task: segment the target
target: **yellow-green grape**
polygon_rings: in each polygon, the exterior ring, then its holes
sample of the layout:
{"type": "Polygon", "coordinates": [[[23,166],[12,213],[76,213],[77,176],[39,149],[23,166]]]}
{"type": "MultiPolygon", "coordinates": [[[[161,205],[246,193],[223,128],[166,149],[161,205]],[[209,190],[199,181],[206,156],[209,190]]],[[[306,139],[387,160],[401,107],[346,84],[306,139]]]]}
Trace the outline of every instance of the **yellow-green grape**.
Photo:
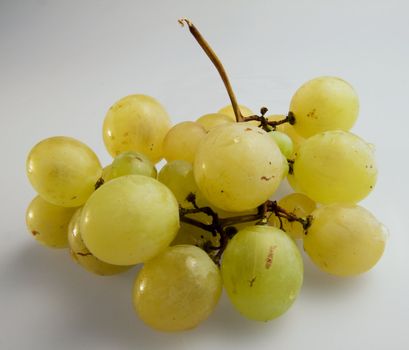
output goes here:
{"type": "Polygon", "coordinates": [[[44,140],[33,147],[28,156],[26,165],[27,175],[34,189],[47,201],[58,206],[71,207],[76,207],[82,205],[88,198],[95,189],[95,185],[102,173],[102,168],[98,159],[94,152],[87,146],[78,140],[68,137],[53,137],[44,140]]]}
{"type": "Polygon", "coordinates": [[[303,279],[303,264],[301,256],[293,240],[282,231],[276,227],[256,225],[248,227],[238,232],[228,244],[222,259],[221,269],[224,285],[230,300],[238,311],[247,318],[259,321],[267,321],[282,315],[292,305],[300,290],[303,279]]]}
{"type": "Polygon", "coordinates": [[[355,203],[361,200],[367,196],[375,185],[377,176],[377,169],[375,163],[373,147],[357,136],[351,133],[343,131],[328,131],[313,136],[305,141],[299,149],[293,166],[294,174],[297,185],[303,192],[315,201],[324,204],[341,202],[344,203],[355,203]]]}
{"type": "Polygon", "coordinates": [[[104,262],[116,265],[133,265],[150,259],[164,250],[174,238],[179,228],[179,210],[177,201],[169,189],[158,181],[149,177],[140,175],[129,175],[120,177],[112,180],[102,186],[94,192],[85,205],[81,216],[80,229],[84,243],[93,255],[104,262]]]}
{"type": "Polygon", "coordinates": [[[163,253],[144,264],[135,281],[133,296],[135,310],[141,319],[152,328],[162,331],[179,331],[194,328],[208,317],[214,310],[220,297],[222,288],[222,282],[219,269],[204,251],[194,246],[184,245],[170,247],[163,253]]]}
{"type": "Polygon", "coordinates": [[[211,113],[213,114],[206,114],[198,118],[196,122],[203,126],[203,127],[207,132],[214,128],[215,127],[226,124],[234,122],[231,117],[225,114],[215,113],[211,113]]]}
{"type": "Polygon", "coordinates": [[[286,134],[282,132],[278,131],[270,131],[268,134],[270,135],[280,149],[281,153],[287,158],[291,157],[293,153],[293,144],[291,138],[286,134]]]}
{"type": "Polygon", "coordinates": [[[186,161],[180,160],[175,160],[164,165],[160,171],[158,175],[158,180],[165,185],[172,191],[176,198],[179,204],[184,208],[189,208],[193,205],[186,200],[186,199],[189,194],[192,193],[196,195],[198,194],[198,188],[194,180],[192,164],[186,161]]]}
{"type": "Polygon", "coordinates": [[[110,177],[110,173],[112,166],[112,164],[110,164],[106,166],[102,169],[102,173],[101,177],[104,181],[105,182],[109,181],[110,177]]]}
{"type": "Polygon", "coordinates": [[[304,240],[304,249],[317,266],[328,273],[341,276],[347,276],[356,275],[367,271],[373,267],[378,261],[382,255],[385,247],[387,236],[387,230],[369,211],[364,208],[357,205],[337,204],[332,204],[323,206],[315,210],[312,214],[312,223],[308,230],[304,240]]]}
{"type": "Polygon", "coordinates": [[[219,127],[210,131],[200,144],[197,152],[193,168],[196,183],[204,197],[215,206],[226,211],[243,211],[255,208],[269,198],[275,191],[280,184],[284,168],[283,157],[277,145],[267,133],[259,128],[250,126],[243,123],[234,123],[219,127]]]}
{"type": "MultiPolygon", "coordinates": [[[[297,151],[299,147],[305,140],[305,138],[298,134],[294,128],[294,126],[287,122],[279,125],[276,128],[276,130],[286,134],[287,135],[291,138],[293,145],[293,153],[297,151]]],[[[282,120],[287,117],[284,115],[272,115],[267,117],[268,122],[269,121],[277,121],[282,120]]]]}
{"type": "Polygon", "coordinates": [[[67,231],[70,220],[77,208],[68,208],[54,205],[46,201],[39,196],[36,196],[32,201],[26,211],[26,223],[29,231],[38,242],[46,246],[54,248],[64,248],[68,246],[67,237],[67,231]]]}
{"type": "Polygon", "coordinates": [[[302,191],[296,181],[294,174],[288,172],[286,176],[287,180],[288,183],[295,192],[302,192],[302,191]]]}
{"type": "Polygon", "coordinates": [[[164,156],[167,161],[180,160],[184,160],[193,163],[198,146],[206,134],[206,130],[199,123],[190,121],[185,122],[182,122],[172,127],[167,134],[163,142],[163,148],[164,156]]]}
{"type": "Polygon", "coordinates": [[[114,157],[126,151],[133,151],[143,153],[154,163],[158,162],[163,156],[162,144],[165,136],[170,128],[170,120],[166,111],[158,101],[151,97],[144,95],[131,95],[121,99],[110,108],[105,118],[103,128],[103,136],[105,145],[109,153],[114,157]]]}
{"type": "Polygon", "coordinates": [[[294,127],[297,132],[304,137],[308,137],[321,132],[329,130],[340,130],[349,131],[354,124],[358,116],[359,108],[359,102],[358,97],[352,86],[341,78],[324,76],[310,80],[301,86],[296,92],[292,98],[290,105],[290,111],[295,115],[295,122],[294,127]]]}
{"type": "MultiPolygon", "coordinates": [[[[208,231],[206,231],[196,226],[187,223],[181,222],[179,231],[176,236],[171,245],[176,245],[187,244],[197,246],[203,248],[206,244],[210,244],[214,246],[218,246],[219,242],[218,236],[214,236],[208,231]]],[[[191,218],[199,221],[206,224],[211,224],[212,220],[209,216],[203,213],[196,213],[188,216],[191,218]]]]}
{"type": "MultiPolygon", "coordinates": [[[[292,193],[280,199],[277,204],[288,212],[294,214],[298,217],[305,218],[313,212],[316,208],[316,203],[306,195],[299,193],[292,193]]],[[[291,222],[284,218],[281,218],[282,228],[288,235],[294,239],[300,239],[304,237],[304,229],[301,223],[297,221],[293,221],[291,222]]],[[[281,226],[280,225],[280,219],[273,214],[269,219],[269,223],[277,227],[281,226]]]]}
{"type": "Polygon", "coordinates": [[[98,259],[88,250],[83,241],[81,236],[80,229],[80,224],[82,208],[79,208],[74,214],[69,224],[68,229],[68,241],[70,249],[70,253],[74,261],[75,261],[82,267],[88,271],[92,272],[98,275],[105,276],[113,275],[121,273],[130,269],[132,266],[122,266],[109,264],[102,261],[98,259]]]}
{"type": "Polygon", "coordinates": [[[156,178],[157,174],[157,170],[148,157],[140,153],[135,152],[131,151],[127,151],[115,157],[109,170],[106,174],[106,178],[103,180],[107,181],[111,180],[115,178],[127,175],[142,175],[151,177],[156,178]]]}
{"type": "MultiPolygon", "coordinates": [[[[235,121],[236,119],[233,108],[231,104],[228,105],[220,109],[217,113],[229,116],[231,119],[231,120],[235,121]]],[[[243,105],[239,105],[240,110],[243,117],[246,117],[254,115],[254,112],[247,107],[243,105]]]]}

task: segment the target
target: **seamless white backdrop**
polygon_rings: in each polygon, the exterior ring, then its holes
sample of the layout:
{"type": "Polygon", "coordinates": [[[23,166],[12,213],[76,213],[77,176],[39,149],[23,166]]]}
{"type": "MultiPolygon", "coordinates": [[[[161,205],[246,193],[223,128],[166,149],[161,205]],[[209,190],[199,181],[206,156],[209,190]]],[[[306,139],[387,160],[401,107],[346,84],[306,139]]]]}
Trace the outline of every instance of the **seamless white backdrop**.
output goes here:
{"type": "Polygon", "coordinates": [[[24,349],[287,349],[409,349],[409,234],[407,228],[408,167],[407,156],[409,150],[407,105],[409,88],[408,1],[346,1],[232,1],[135,1],[115,0],[55,1],[48,0],[26,1],[1,0],[0,6],[0,147],[2,154],[0,177],[1,190],[0,297],[0,348],[5,350],[24,349]],[[212,44],[227,68],[240,102],[256,110],[265,105],[274,113],[286,113],[291,96],[297,87],[308,79],[322,75],[337,75],[352,83],[360,95],[361,113],[354,131],[376,145],[380,176],[374,192],[363,203],[390,229],[390,238],[383,259],[372,271],[360,277],[347,279],[335,278],[320,272],[306,260],[304,285],[299,299],[287,314],[273,322],[259,324],[240,318],[224,296],[214,315],[196,330],[175,334],[163,334],[149,330],[134,314],[131,304],[131,289],[136,270],[114,277],[102,278],[88,274],[70,261],[67,252],[49,250],[36,244],[26,231],[24,220],[25,209],[34,194],[25,176],[25,158],[31,147],[41,139],[55,135],[69,135],[84,141],[96,151],[105,165],[110,159],[104,148],[101,135],[102,120],[109,106],[119,98],[132,93],[144,93],[154,96],[166,106],[174,121],[193,120],[203,114],[215,111],[229,102],[216,72],[187,31],[177,24],[177,18],[190,16],[212,44]]]}

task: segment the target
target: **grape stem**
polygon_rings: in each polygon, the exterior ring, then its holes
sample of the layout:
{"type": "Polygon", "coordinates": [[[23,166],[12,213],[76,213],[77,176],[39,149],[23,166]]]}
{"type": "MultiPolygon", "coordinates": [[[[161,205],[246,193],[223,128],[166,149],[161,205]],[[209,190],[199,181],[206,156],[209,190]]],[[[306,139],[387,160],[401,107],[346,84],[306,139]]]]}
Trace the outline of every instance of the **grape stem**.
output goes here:
{"type": "Polygon", "coordinates": [[[220,60],[214,51],[195,26],[190,20],[186,18],[178,19],[178,21],[183,27],[185,23],[188,27],[190,32],[207,55],[217,70],[224,84],[228,94],[234,111],[235,117],[237,122],[242,122],[243,118],[238,103],[227,74],[220,60]]]}
{"type": "Polygon", "coordinates": [[[196,196],[192,193],[187,196],[186,200],[192,204],[193,208],[184,208],[180,207],[180,221],[200,228],[206,231],[211,232],[213,236],[219,236],[219,246],[214,246],[209,242],[205,242],[203,248],[212,258],[216,264],[220,265],[221,257],[229,241],[237,232],[237,229],[233,226],[242,223],[255,221],[259,224],[266,225],[269,214],[274,214],[280,219],[280,228],[283,229],[282,218],[290,222],[296,221],[300,223],[306,231],[311,224],[311,217],[301,218],[279,206],[276,201],[267,201],[263,204],[259,206],[256,214],[251,214],[225,218],[220,218],[218,214],[210,207],[200,207],[196,204],[196,196]],[[200,212],[204,213],[212,218],[211,224],[206,224],[198,220],[189,217],[190,214],[195,214],[200,212]]]}
{"type": "Polygon", "coordinates": [[[219,74],[223,82],[226,89],[232,105],[235,116],[237,122],[244,122],[256,120],[260,122],[260,126],[266,131],[271,131],[271,127],[274,131],[278,125],[286,123],[295,124],[295,118],[292,112],[289,112],[287,116],[283,119],[278,121],[268,121],[264,115],[268,111],[266,107],[261,107],[261,116],[255,115],[244,117],[242,114],[234,92],[229,79],[227,73],[218,57],[208,42],[204,38],[192,21],[186,18],[178,19],[178,21],[182,26],[187,25],[190,32],[212,62],[219,74]]]}

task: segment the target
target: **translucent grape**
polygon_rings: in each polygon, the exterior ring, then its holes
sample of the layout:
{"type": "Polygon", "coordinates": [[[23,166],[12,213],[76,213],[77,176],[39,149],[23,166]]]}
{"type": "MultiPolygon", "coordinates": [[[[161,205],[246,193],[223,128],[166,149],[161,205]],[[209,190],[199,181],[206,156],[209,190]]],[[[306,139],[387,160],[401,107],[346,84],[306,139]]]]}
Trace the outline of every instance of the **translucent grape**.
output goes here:
{"type": "Polygon", "coordinates": [[[114,157],[126,151],[133,151],[143,153],[154,163],[158,162],[163,156],[162,144],[164,138],[170,127],[170,120],[168,115],[164,108],[158,101],[151,97],[143,95],[131,95],[121,99],[110,108],[105,118],[103,128],[103,136],[105,145],[109,153],[114,157]]]}
{"type": "Polygon", "coordinates": [[[333,204],[323,206],[315,210],[312,214],[313,218],[312,223],[304,239],[304,249],[316,265],[323,270],[331,274],[342,276],[356,275],[367,271],[375,265],[382,255],[384,250],[387,236],[387,232],[384,226],[366,209],[357,205],[337,204],[333,204]]]}
{"type": "Polygon", "coordinates": [[[297,184],[301,190],[316,202],[328,204],[337,202],[348,203],[355,203],[361,200],[367,196],[375,185],[377,176],[377,170],[374,157],[373,148],[367,143],[354,134],[343,131],[328,131],[314,136],[306,140],[299,149],[293,166],[295,179],[297,184]]]}
{"type": "MultiPolygon", "coordinates": [[[[236,119],[236,115],[235,117],[233,107],[230,103],[229,105],[225,106],[224,107],[219,109],[218,114],[223,114],[228,116],[233,120],[235,121],[236,119]]],[[[244,117],[248,117],[255,114],[254,113],[250,108],[249,108],[245,106],[241,105],[239,105],[240,111],[243,116],[244,117]]]]}
{"type": "Polygon", "coordinates": [[[286,134],[282,132],[278,131],[271,131],[268,133],[276,143],[279,148],[281,152],[286,158],[290,158],[292,156],[293,152],[293,144],[291,138],[286,134]]]}
{"type": "Polygon", "coordinates": [[[79,208],[73,215],[68,227],[68,241],[72,258],[83,268],[98,275],[112,275],[120,273],[128,270],[131,266],[121,266],[108,264],[96,258],[86,247],[81,237],[80,228],[80,223],[82,208],[79,208]]]}
{"type": "Polygon", "coordinates": [[[247,318],[260,321],[267,321],[282,315],[293,303],[298,294],[302,284],[303,276],[303,265],[301,256],[294,242],[282,231],[275,227],[258,225],[248,227],[238,232],[229,243],[223,255],[221,269],[224,285],[229,298],[237,310],[247,318]]]}
{"type": "MultiPolygon", "coordinates": [[[[303,194],[299,193],[292,193],[280,199],[277,204],[288,212],[294,214],[298,217],[305,218],[313,212],[316,208],[316,203],[307,196],[303,194]]],[[[303,227],[301,223],[297,221],[293,221],[291,222],[284,218],[281,218],[281,221],[284,231],[288,234],[294,239],[300,239],[304,237],[304,231],[303,227]]],[[[268,222],[277,227],[280,227],[280,222],[279,218],[274,215],[271,215],[268,222]]]]}
{"type": "Polygon", "coordinates": [[[106,173],[106,178],[103,180],[108,181],[121,176],[130,175],[142,175],[151,177],[156,178],[157,174],[157,170],[148,157],[140,153],[135,152],[131,151],[127,151],[115,157],[110,168],[106,173]]]}
{"type": "MultiPolygon", "coordinates": [[[[180,245],[185,244],[197,246],[202,248],[206,244],[210,243],[214,246],[217,246],[219,242],[217,237],[215,237],[208,231],[206,231],[196,226],[181,222],[179,231],[176,236],[171,245],[180,245]]],[[[210,221],[208,216],[202,213],[199,213],[188,216],[194,219],[205,223],[210,221]]]]}
{"type": "MultiPolygon", "coordinates": [[[[234,122],[236,119],[233,108],[231,104],[229,104],[219,110],[217,113],[229,116],[234,122]]],[[[254,115],[254,112],[247,107],[243,105],[239,105],[240,110],[243,117],[246,117],[254,115]]]]}
{"type": "Polygon", "coordinates": [[[96,182],[100,177],[102,172],[102,168],[98,159],[94,152],[87,146],[81,142],[72,138],[66,137],[54,137],[43,140],[32,148],[28,156],[26,165],[27,171],[27,175],[33,187],[46,201],[59,206],[70,207],[82,206],[94,190],[96,182]]]}
{"type": "Polygon", "coordinates": [[[104,181],[105,182],[109,181],[110,177],[110,173],[112,166],[112,164],[110,164],[108,165],[103,168],[101,177],[104,181]]]}
{"type": "Polygon", "coordinates": [[[54,248],[64,248],[68,246],[67,237],[67,231],[70,220],[77,208],[70,208],[57,206],[47,202],[39,196],[36,196],[32,201],[26,211],[26,223],[29,231],[38,242],[46,246],[54,248]]]}
{"type": "Polygon", "coordinates": [[[190,121],[182,122],[172,127],[166,135],[163,144],[164,156],[167,161],[178,160],[184,160],[193,163],[196,152],[199,144],[206,134],[206,130],[199,123],[190,121]]]}
{"type": "Polygon", "coordinates": [[[81,218],[80,229],[85,245],[95,257],[105,262],[116,265],[133,265],[148,260],[163,251],[173,240],[179,228],[179,211],[177,202],[171,191],[158,181],[149,177],[140,175],[129,175],[120,177],[110,181],[94,192],[84,207],[81,218]]]}
{"type": "Polygon", "coordinates": [[[186,161],[181,160],[177,160],[168,163],[163,166],[158,175],[158,180],[165,185],[172,191],[176,198],[178,202],[182,207],[187,208],[192,207],[191,203],[189,203],[186,199],[189,194],[192,193],[196,195],[198,194],[198,188],[194,180],[192,164],[186,161]]]}
{"type": "Polygon", "coordinates": [[[184,245],[169,247],[165,252],[146,263],[137,276],[134,286],[134,304],[136,312],[145,323],[155,329],[163,331],[179,331],[194,328],[211,314],[218,302],[222,288],[222,282],[219,269],[203,250],[194,246],[184,245]]]}
{"type": "Polygon", "coordinates": [[[213,114],[208,114],[204,115],[199,118],[198,118],[196,122],[203,126],[203,127],[207,132],[217,126],[226,124],[234,122],[230,116],[223,114],[215,113],[211,113],[213,114]]]}
{"type": "MultiPolygon", "coordinates": [[[[277,126],[276,130],[286,134],[287,135],[291,138],[293,145],[293,153],[297,151],[299,147],[305,140],[305,138],[298,134],[294,128],[294,126],[289,123],[284,123],[277,126]]],[[[267,117],[268,122],[269,121],[277,121],[282,120],[287,116],[283,115],[272,115],[267,117]]]]}
{"type": "Polygon", "coordinates": [[[329,130],[341,130],[348,131],[354,124],[358,116],[359,108],[359,101],[356,93],[350,84],[340,78],[324,76],[310,80],[300,87],[293,96],[290,105],[290,110],[294,115],[296,120],[294,126],[295,130],[301,135],[305,137],[309,137],[318,133],[329,130]]]}
{"type": "Polygon", "coordinates": [[[196,182],[201,192],[208,201],[217,207],[227,211],[243,211],[255,208],[269,198],[279,186],[284,169],[283,157],[277,145],[266,132],[258,128],[249,126],[243,123],[233,123],[229,125],[219,127],[211,130],[201,143],[197,151],[193,169],[196,182]]]}

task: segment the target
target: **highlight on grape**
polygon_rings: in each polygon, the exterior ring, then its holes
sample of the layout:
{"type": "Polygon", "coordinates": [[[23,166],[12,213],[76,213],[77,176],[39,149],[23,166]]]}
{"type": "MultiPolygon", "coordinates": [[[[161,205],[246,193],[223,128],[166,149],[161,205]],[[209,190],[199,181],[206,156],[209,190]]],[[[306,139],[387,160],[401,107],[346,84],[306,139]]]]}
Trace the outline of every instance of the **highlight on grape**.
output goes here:
{"type": "Polygon", "coordinates": [[[301,241],[308,256],[323,272],[339,276],[354,276],[368,271],[379,261],[385,248],[387,233],[385,228],[369,211],[358,204],[374,189],[378,177],[373,146],[350,131],[358,116],[359,104],[358,97],[352,86],[340,78],[328,76],[312,79],[301,86],[293,96],[287,114],[270,114],[264,106],[258,114],[238,103],[224,68],[216,55],[191,21],[183,19],[179,22],[187,27],[214,64],[224,83],[231,103],[216,112],[209,111],[194,121],[185,121],[173,126],[165,108],[153,97],[140,94],[126,96],[112,105],[103,121],[103,140],[108,151],[115,159],[103,168],[96,154],[82,142],[69,137],[53,137],[43,140],[33,147],[27,158],[27,176],[37,194],[26,211],[27,229],[39,243],[52,248],[66,248],[75,262],[88,271],[101,276],[119,274],[138,264],[144,264],[135,278],[132,303],[137,314],[148,326],[161,331],[180,331],[194,328],[207,318],[217,306],[223,287],[235,309],[246,318],[264,322],[279,317],[291,307],[301,290],[303,279],[303,262],[296,240],[301,241]],[[295,191],[275,201],[270,199],[283,181],[287,181],[295,191]],[[156,165],[163,157],[167,162],[158,173],[156,165]]]}

